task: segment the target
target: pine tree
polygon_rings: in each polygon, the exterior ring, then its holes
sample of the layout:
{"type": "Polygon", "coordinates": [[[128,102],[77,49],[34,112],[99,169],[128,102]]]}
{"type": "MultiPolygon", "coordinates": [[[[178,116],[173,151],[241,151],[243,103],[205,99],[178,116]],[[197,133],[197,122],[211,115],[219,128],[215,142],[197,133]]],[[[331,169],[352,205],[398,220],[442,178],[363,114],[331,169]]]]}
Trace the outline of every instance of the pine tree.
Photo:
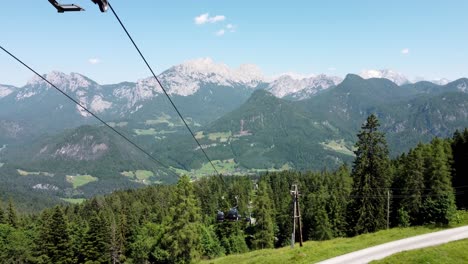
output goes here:
{"type": "Polygon", "coordinates": [[[83,244],[83,254],[86,262],[109,263],[110,261],[110,238],[109,233],[108,224],[105,218],[101,212],[97,213],[96,212],[92,212],[87,232],[86,232],[83,244]]]}
{"type": "Polygon", "coordinates": [[[120,227],[116,220],[116,218],[112,215],[110,222],[110,245],[111,257],[112,263],[116,264],[117,263],[122,263],[124,259],[124,238],[122,233],[120,229],[118,228],[120,227]]]}
{"type": "Polygon", "coordinates": [[[454,187],[464,187],[459,189],[465,192],[456,197],[456,203],[458,208],[463,209],[468,209],[468,188],[465,186],[468,186],[468,127],[462,132],[456,131],[453,137],[452,146],[453,158],[454,162],[453,167],[453,176],[452,183],[454,187]]]}
{"type": "Polygon", "coordinates": [[[386,227],[386,202],[387,189],[390,183],[391,175],[386,141],[383,133],[378,131],[379,123],[376,116],[372,114],[368,117],[366,122],[361,128],[356,145],[357,150],[355,151],[356,157],[353,168],[352,174],[353,182],[352,201],[348,208],[348,220],[349,228],[348,232],[353,235],[377,231],[386,227]]]}
{"type": "Polygon", "coordinates": [[[327,202],[326,200],[330,194],[323,189],[325,188],[321,188],[320,190],[312,194],[311,195],[311,207],[307,209],[310,210],[312,214],[312,218],[311,227],[312,229],[309,236],[309,239],[317,240],[321,241],[326,240],[333,238],[333,233],[332,226],[329,219],[327,209],[326,210],[327,202]]]}
{"type": "Polygon", "coordinates": [[[202,228],[201,241],[203,257],[207,257],[211,259],[214,258],[222,256],[225,253],[223,248],[218,238],[215,233],[214,226],[203,226],[202,228]]]}
{"type": "Polygon", "coordinates": [[[326,202],[326,205],[328,213],[328,217],[333,230],[333,237],[343,237],[346,233],[346,208],[348,204],[349,200],[349,196],[351,192],[352,179],[348,168],[343,164],[335,173],[331,174],[327,174],[325,185],[328,190],[328,194],[330,194],[326,202]]]}
{"type": "Polygon", "coordinates": [[[399,215],[401,220],[409,220],[409,223],[405,224],[402,222],[403,225],[411,224],[414,225],[422,224],[420,213],[420,209],[422,205],[425,185],[424,182],[425,167],[424,158],[424,153],[428,150],[424,145],[420,144],[415,149],[410,151],[406,157],[402,161],[403,165],[400,178],[402,183],[400,195],[403,197],[399,205],[400,211],[399,215]]]}
{"type": "Polygon", "coordinates": [[[2,208],[1,203],[0,206],[0,224],[4,224],[6,223],[5,214],[2,208]]]}
{"type": "Polygon", "coordinates": [[[255,230],[254,239],[252,243],[254,248],[259,249],[272,248],[274,244],[274,231],[273,214],[271,201],[268,190],[268,186],[265,181],[260,181],[255,205],[256,207],[256,225],[255,230]]]}
{"type": "Polygon", "coordinates": [[[453,189],[451,184],[450,161],[452,156],[449,149],[447,147],[447,142],[437,138],[432,141],[430,151],[428,151],[427,160],[427,169],[425,177],[425,185],[427,190],[425,193],[425,198],[423,204],[423,214],[425,223],[433,223],[447,225],[452,217],[456,209],[453,189]]]}
{"type": "Polygon", "coordinates": [[[40,236],[41,240],[40,243],[40,250],[42,254],[48,258],[50,262],[60,264],[73,263],[70,248],[70,239],[68,229],[68,225],[62,211],[59,206],[56,206],[50,216],[46,215],[43,216],[43,221],[42,226],[40,230],[40,236]]]}
{"type": "Polygon", "coordinates": [[[18,226],[18,222],[16,210],[13,203],[12,199],[10,199],[9,202],[7,210],[7,214],[6,223],[15,228],[18,226]]]}
{"type": "MultiPolygon", "coordinates": [[[[163,248],[169,255],[168,262],[175,263],[190,263],[195,259],[199,257],[201,251],[200,244],[200,238],[201,222],[200,209],[196,198],[193,193],[193,187],[188,176],[183,176],[179,180],[175,189],[175,195],[170,212],[170,220],[166,223],[167,228],[162,240],[163,248]]],[[[163,251],[163,256],[166,255],[163,251]]]]}

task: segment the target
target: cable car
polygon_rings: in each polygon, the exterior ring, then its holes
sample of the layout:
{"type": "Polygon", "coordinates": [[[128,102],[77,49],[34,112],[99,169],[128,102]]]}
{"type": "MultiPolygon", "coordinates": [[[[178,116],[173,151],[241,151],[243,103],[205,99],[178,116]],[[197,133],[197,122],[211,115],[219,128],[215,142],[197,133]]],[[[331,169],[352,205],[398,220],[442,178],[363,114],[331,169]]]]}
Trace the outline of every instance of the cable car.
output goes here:
{"type": "Polygon", "coordinates": [[[226,218],[228,219],[226,220],[233,221],[238,221],[241,217],[241,216],[238,212],[237,208],[235,207],[234,207],[230,209],[228,213],[226,218]]]}
{"type": "Polygon", "coordinates": [[[225,218],[225,216],[224,212],[218,210],[217,217],[217,221],[220,222],[224,222],[225,218]]]}
{"type": "Polygon", "coordinates": [[[106,12],[109,6],[108,1],[109,0],[92,0],[93,3],[98,4],[101,12],[106,12]]]}
{"type": "Polygon", "coordinates": [[[55,0],[49,0],[50,3],[56,8],[58,13],[70,12],[77,11],[84,11],[84,9],[77,5],[73,4],[60,4],[55,0]]]}
{"type": "MultiPolygon", "coordinates": [[[[77,5],[73,4],[61,4],[56,1],[58,0],[48,0],[57,10],[60,13],[68,12],[85,11],[84,9],[77,5]]],[[[94,3],[98,5],[101,12],[106,12],[109,6],[108,1],[109,0],[90,0],[94,3]]]]}

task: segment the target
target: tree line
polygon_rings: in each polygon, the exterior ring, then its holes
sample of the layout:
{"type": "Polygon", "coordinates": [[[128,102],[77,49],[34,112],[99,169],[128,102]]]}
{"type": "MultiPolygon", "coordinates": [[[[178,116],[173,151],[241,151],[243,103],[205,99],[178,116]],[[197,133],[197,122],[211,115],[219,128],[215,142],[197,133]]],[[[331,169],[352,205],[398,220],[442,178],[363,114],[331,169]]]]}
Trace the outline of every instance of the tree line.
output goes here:
{"type": "Polygon", "coordinates": [[[103,197],[96,197],[78,205],[65,204],[48,209],[39,214],[17,214],[14,204],[11,200],[7,205],[0,205],[0,263],[190,263],[195,260],[215,258],[223,255],[241,253],[252,250],[285,246],[291,244],[292,220],[292,201],[290,191],[293,183],[299,186],[302,215],[303,236],[305,240],[324,240],[378,231],[390,227],[423,225],[427,224],[446,225],[457,215],[456,209],[467,209],[468,195],[464,193],[468,190],[468,129],[455,132],[453,138],[445,139],[436,138],[428,144],[419,144],[408,152],[390,160],[384,134],[379,129],[379,120],[372,114],[363,125],[359,133],[355,152],[356,156],[351,169],[344,165],[334,171],[309,172],[289,171],[269,173],[256,177],[208,177],[194,180],[184,175],[174,186],[156,185],[137,190],[119,191],[103,197]],[[217,211],[227,212],[234,206],[241,215],[239,221],[217,221],[217,211]]]}

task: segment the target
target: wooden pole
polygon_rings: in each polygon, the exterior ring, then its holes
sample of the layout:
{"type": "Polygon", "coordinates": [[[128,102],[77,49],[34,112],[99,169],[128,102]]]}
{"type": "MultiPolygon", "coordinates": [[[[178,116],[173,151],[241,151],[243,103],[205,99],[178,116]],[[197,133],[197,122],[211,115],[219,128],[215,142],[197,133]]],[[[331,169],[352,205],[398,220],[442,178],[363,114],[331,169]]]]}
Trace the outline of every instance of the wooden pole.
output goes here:
{"type": "Polygon", "coordinates": [[[390,206],[390,192],[391,191],[387,190],[387,229],[389,229],[389,225],[390,211],[389,212],[390,206]]]}
{"type": "Polygon", "coordinates": [[[296,197],[297,211],[298,219],[299,231],[300,243],[300,247],[304,246],[303,245],[302,231],[301,216],[299,205],[299,194],[298,189],[296,184],[296,197]]]}
{"type": "Polygon", "coordinates": [[[293,185],[293,191],[292,189],[291,193],[293,200],[293,228],[291,240],[291,248],[294,248],[295,240],[295,234],[296,216],[296,202],[295,189],[295,185],[293,185]]]}

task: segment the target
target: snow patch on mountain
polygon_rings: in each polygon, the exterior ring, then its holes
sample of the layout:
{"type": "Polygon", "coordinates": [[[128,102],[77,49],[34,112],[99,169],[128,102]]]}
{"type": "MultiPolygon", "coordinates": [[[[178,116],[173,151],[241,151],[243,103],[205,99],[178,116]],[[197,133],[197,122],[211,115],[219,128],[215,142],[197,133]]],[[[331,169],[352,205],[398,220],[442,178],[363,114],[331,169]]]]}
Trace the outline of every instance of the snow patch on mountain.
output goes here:
{"type": "Polygon", "coordinates": [[[342,82],[342,78],[333,76],[319,75],[306,78],[302,78],[298,75],[283,75],[269,84],[267,90],[273,94],[277,97],[282,98],[287,96],[299,100],[310,98],[313,95],[322,90],[324,90],[337,85],[342,82]]]}
{"type": "Polygon", "coordinates": [[[112,107],[112,103],[104,100],[103,99],[101,96],[94,96],[90,106],[91,106],[91,110],[95,112],[100,113],[112,107]]]}
{"type": "Polygon", "coordinates": [[[376,78],[380,78],[387,79],[395,83],[400,86],[404,84],[406,84],[410,83],[410,82],[407,77],[400,73],[392,70],[385,69],[383,70],[367,70],[360,72],[360,76],[365,79],[376,78]]]}
{"type": "Polygon", "coordinates": [[[5,97],[13,93],[14,91],[13,89],[9,87],[3,86],[0,85],[0,99],[5,97]]]}
{"type": "MultiPolygon", "coordinates": [[[[76,104],[76,108],[80,115],[84,117],[90,117],[91,115],[84,109],[81,106],[77,105],[76,104]]],[[[82,97],[78,98],[79,103],[84,106],[87,107],[87,101],[88,101],[86,97],[82,97]]]]}
{"type": "MultiPolygon", "coordinates": [[[[205,83],[231,87],[238,86],[244,86],[250,88],[254,88],[265,79],[260,69],[255,65],[245,64],[236,69],[232,69],[228,66],[226,64],[216,63],[210,58],[203,58],[185,62],[185,63],[175,66],[164,72],[159,76],[160,80],[167,88],[169,94],[175,94],[183,96],[188,96],[197,92],[201,85],[205,83]]],[[[148,84],[159,88],[153,77],[143,80],[148,84]]],[[[161,93],[161,90],[157,88],[157,92],[161,93]]]]}
{"type": "Polygon", "coordinates": [[[439,85],[446,85],[451,82],[451,81],[445,78],[439,78],[441,79],[437,79],[430,81],[433,83],[439,85]]]}
{"type": "MultiPolygon", "coordinates": [[[[42,76],[47,79],[47,80],[59,88],[69,91],[74,92],[80,88],[87,88],[93,84],[91,80],[80,74],[76,73],[72,73],[68,75],[64,73],[56,71],[49,73],[42,76]]],[[[31,86],[35,87],[37,86],[41,86],[45,84],[47,85],[48,88],[52,87],[43,80],[43,79],[38,76],[34,76],[33,78],[29,80],[26,86],[31,86]]]]}
{"type": "Polygon", "coordinates": [[[37,94],[36,92],[32,91],[23,91],[19,92],[16,96],[16,100],[19,101],[24,99],[29,98],[37,94]]]}
{"type": "Polygon", "coordinates": [[[458,90],[462,91],[460,92],[468,93],[468,89],[467,84],[466,82],[463,82],[461,83],[457,86],[458,90]]]}

